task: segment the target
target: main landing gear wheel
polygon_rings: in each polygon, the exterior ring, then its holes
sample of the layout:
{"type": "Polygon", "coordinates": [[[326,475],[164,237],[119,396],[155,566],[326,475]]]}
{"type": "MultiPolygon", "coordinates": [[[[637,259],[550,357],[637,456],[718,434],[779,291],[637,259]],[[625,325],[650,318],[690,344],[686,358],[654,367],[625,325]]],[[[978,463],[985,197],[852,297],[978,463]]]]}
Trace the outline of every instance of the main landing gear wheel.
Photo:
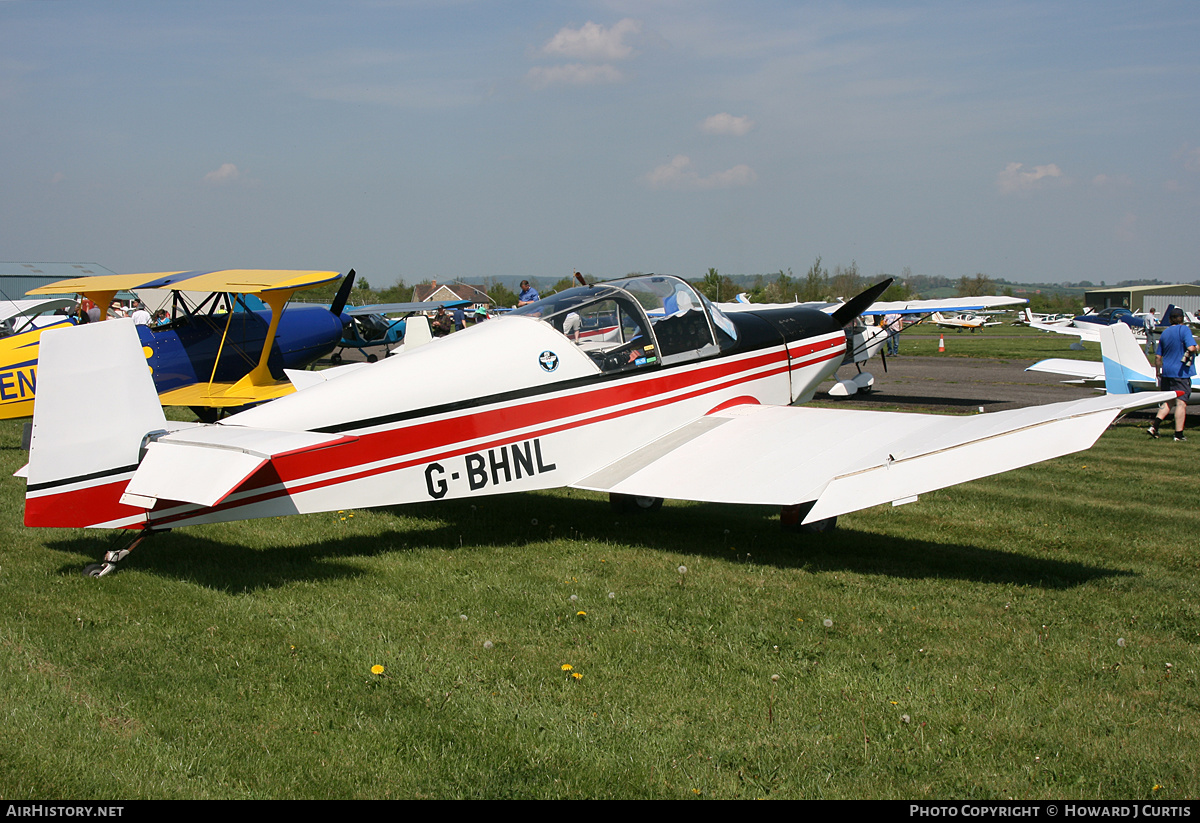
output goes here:
{"type": "Polygon", "coordinates": [[[378,356],[372,353],[367,355],[367,363],[373,363],[378,361],[378,356]]]}
{"type": "Polygon", "coordinates": [[[610,493],[610,505],[614,512],[658,511],[664,503],[663,498],[649,497],[610,493]]]}
{"type": "Polygon", "coordinates": [[[340,364],[343,360],[341,352],[334,352],[330,357],[330,362],[335,365],[340,364]]]}
{"type": "Polygon", "coordinates": [[[804,504],[782,507],[780,521],[783,530],[796,533],[815,534],[831,532],[836,529],[837,520],[836,516],[815,521],[806,524],[802,522],[805,516],[811,511],[816,501],[812,501],[804,504]]]}

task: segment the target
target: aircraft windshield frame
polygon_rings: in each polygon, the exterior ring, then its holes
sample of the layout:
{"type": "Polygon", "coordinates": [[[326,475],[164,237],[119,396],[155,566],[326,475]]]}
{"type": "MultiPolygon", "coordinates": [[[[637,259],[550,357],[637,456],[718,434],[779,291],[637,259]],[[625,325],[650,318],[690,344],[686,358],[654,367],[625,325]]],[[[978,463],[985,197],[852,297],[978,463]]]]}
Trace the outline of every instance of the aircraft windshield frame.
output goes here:
{"type": "Polygon", "coordinates": [[[665,275],[642,275],[585,287],[578,287],[554,294],[515,310],[510,314],[542,320],[566,335],[587,352],[603,371],[609,372],[644,366],[665,365],[713,356],[736,344],[737,330],[733,323],[682,278],[665,275]]]}

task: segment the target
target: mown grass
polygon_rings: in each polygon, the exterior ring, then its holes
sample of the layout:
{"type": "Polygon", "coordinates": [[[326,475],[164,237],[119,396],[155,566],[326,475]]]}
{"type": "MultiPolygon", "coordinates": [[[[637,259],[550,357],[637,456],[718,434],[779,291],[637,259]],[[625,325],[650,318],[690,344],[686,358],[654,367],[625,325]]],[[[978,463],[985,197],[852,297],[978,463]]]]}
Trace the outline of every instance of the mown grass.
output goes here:
{"type": "MultiPolygon", "coordinates": [[[[1194,547],[1200,520],[1189,491],[1198,445],[1151,442],[1131,423],[1112,429],[1092,451],[931,495],[908,507],[880,507],[845,517],[835,534],[812,538],[781,534],[771,510],[669,502],[657,515],[616,517],[596,495],[564,491],[193,528],[155,538],[101,581],[79,575],[106,547],[104,533],[28,530],[20,525],[23,482],[9,479],[0,490],[0,596],[5,604],[0,629],[0,798],[142,798],[389,797],[1182,798],[1200,795],[1195,759],[1200,735],[1200,565],[1194,547]]],[[[0,425],[0,468],[10,472],[22,462],[17,424],[0,425]]]]}
{"type": "Polygon", "coordinates": [[[1025,365],[1047,358],[1058,358],[1100,360],[1100,344],[1091,342],[1083,343],[1083,350],[1071,350],[1070,345],[1079,340],[1075,337],[1013,325],[1006,321],[1003,325],[990,327],[975,332],[940,329],[927,322],[905,329],[900,338],[901,355],[965,357],[980,357],[1016,361],[1028,361],[1025,365]],[[945,352],[938,352],[939,338],[945,343],[945,352]]]}

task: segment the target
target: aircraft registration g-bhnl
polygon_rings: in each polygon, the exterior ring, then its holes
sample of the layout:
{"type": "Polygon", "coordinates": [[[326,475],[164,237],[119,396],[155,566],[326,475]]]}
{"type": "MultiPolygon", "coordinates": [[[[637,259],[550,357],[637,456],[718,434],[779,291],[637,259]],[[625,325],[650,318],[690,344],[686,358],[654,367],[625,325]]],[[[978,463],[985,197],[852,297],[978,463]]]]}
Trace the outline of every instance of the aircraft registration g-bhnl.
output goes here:
{"type": "Polygon", "coordinates": [[[1175,397],[1172,393],[1113,396],[965,417],[798,407],[842,361],[846,350],[846,326],[888,286],[879,283],[830,315],[801,306],[724,314],[677,277],[647,275],[569,290],[411,351],[357,368],[211,425],[171,423],[163,417],[132,325],[125,320],[46,332],[28,468],[25,522],[30,526],[136,529],[128,544],[84,572],[105,575],[147,534],[186,525],[569,486],[610,493],[618,504],[652,506],[661,498],[777,505],[816,531],[832,525],[838,515],[886,502],[911,502],[921,493],[1088,448],[1122,410],[1175,397]],[[78,386],[104,384],[106,391],[81,405],[78,386]],[[564,327],[603,330],[577,341],[563,333],[564,327]]]}

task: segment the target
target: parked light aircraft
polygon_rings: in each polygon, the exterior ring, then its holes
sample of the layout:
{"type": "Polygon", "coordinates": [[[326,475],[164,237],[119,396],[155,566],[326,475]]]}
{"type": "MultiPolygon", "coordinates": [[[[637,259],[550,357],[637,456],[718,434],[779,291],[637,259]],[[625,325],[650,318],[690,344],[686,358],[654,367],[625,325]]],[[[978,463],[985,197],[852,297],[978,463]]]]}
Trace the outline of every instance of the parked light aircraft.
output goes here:
{"type": "MultiPolygon", "coordinates": [[[[342,333],[341,309],[352,285],[353,271],[345,278],[333,307],[293,305],[283,310],[294,292],[337,279],[338,272],[250,270],[225,270],[94,276],[60,281],[29,292],[40,295],[84,295],[100,306],[108,306],[117,290],[168,289],[174,293],[172,320],[164,326],[137,326],[137,334],[162,405],[191,407],[201,418],[216,419],[221,410],[259,402],[293,391],[292,384],[283,379],[283,369],[300,369],[331,352],[342,333]],[[181,294],[186,291],[206,293],[207,298],[193,307],[181,294]],[[248,304],[247,294],[259,296],[270,308],[255,310],[261,303],[248,304]]],[[[0,419],[32,414],[41,328],[0,342],[0,419]],[[2,376],[11,369],[24,376],[9,389],[9,402],[2,376]]]]}
{"type": "MultiPolygon", "coordinates": [[[[342,351],[347,348],[364,349],[385,346],[385,356],[391,354],[393,347],[400,345],[406,333],[407,316],[440,308],[456,308],[472,305],[469,300],[456,300],[379,304],[345,308],[343,314],[350,316],[350,322],[345,326],[336,350],[331,356],[331,362],[338,364],[343,360],[342,351]],[[387,316],[401,313],[406,316],[395,320],[387,316]]],[[[365,358],[369,362],[375,362],[379,357],[373,353],[368,353],[365,358]]]]}
{"type": "Polygon", "coordinates": [[[965,329],[973,333],[988,326],[1001,325],[1000,321],[989,320],[987,316],[969,312],[965,312],[950,316],[946,316],[938,312],[930,316],[929,321],[942,328],[951,328],[960,332],[965,329]]]}
{"type": "Polygon", "coordinates": [[[662,498],[776,505],[811,529],[831,528],[839,515],[889,501],[899,505],[932,490],[1088,448],[1122,409],[1175,397],[1173,393],[1113,396],[965,417],[799,407],[846,356],[846,327],[890,284],[883,281],[830,314],[801,307],[725,314],[676,277],[645,275],[564,291],[477,326],[207,425],[166,421],[131,323],[123,320],[46,332],[42,346],[43,364],[27,470],[26,526],[130,529],[135,537],[85,573],[103,576],[149,533],[194,524],[495,494],[563,486],[610,493],[615,503],[652,506],[662,498]],[[562,331],[570,317],[616,319],[608,335],[576,343],[562,331]],[[79,403],[79,385],[102,384],[107,390],[79,403]]]}
{"type": "MultiPolygon", "coordinates": [[[[1110,394],[1125,394],[1157,390],[1154,367],[1147,358],[1129,326],[1119,323],[1098,328],[1102,362],[1057,358],[1040,361],[1025,369],[1029,371],[1056,374],[1071,378],[1065,382],[1102,387],[1110,394]]],[[[1192,378],[1192,390],[1200,390],[1200,375],[1192,378]]]]}

